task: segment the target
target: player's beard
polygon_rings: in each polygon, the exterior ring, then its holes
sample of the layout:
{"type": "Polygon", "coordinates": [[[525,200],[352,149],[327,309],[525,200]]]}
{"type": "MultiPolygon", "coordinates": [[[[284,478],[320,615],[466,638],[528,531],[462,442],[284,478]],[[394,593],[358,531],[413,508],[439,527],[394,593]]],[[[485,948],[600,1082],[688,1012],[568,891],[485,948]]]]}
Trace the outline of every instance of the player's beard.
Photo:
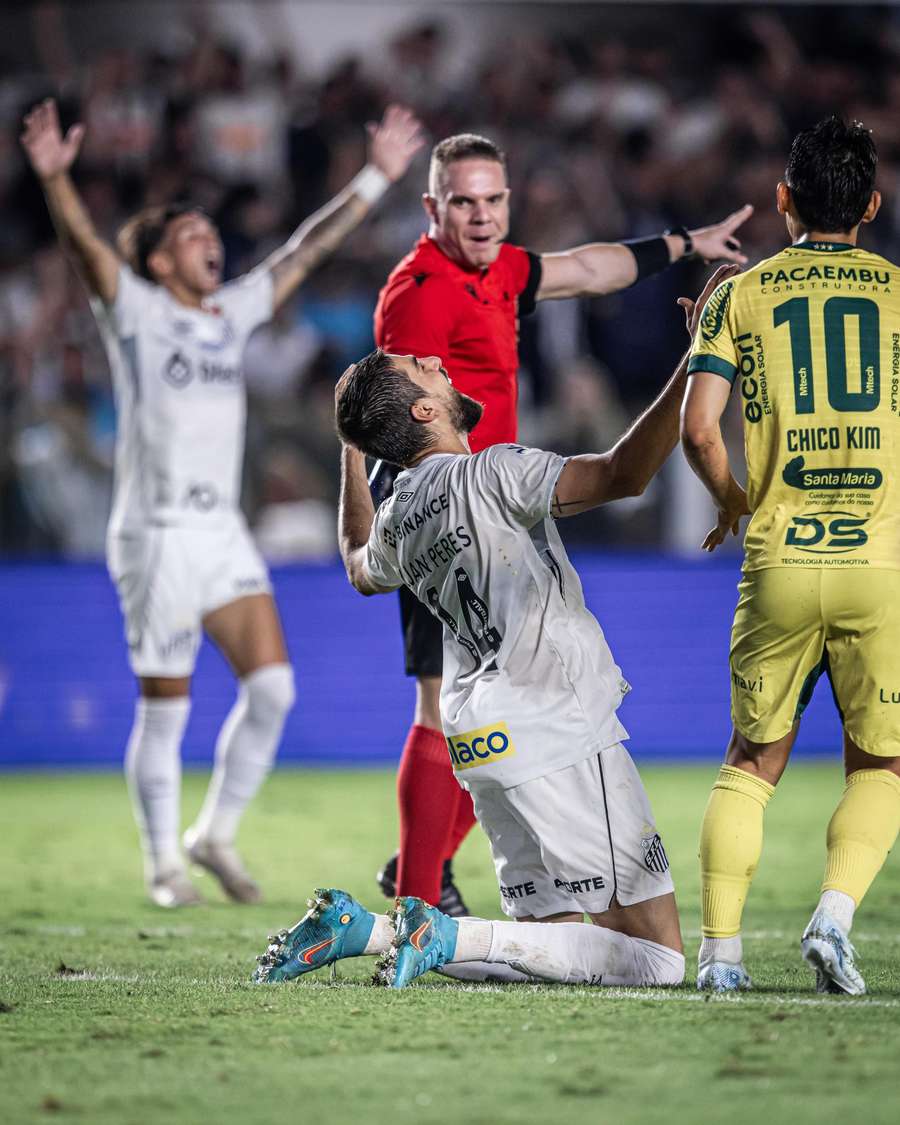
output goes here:
{"type": "Polygon", "coordinates": [[[482,404],[454,389],[451,392],[450,413],[451,421],[456,431],[467,434],[471,432],[482,418],[484,408],[482,404]]]}

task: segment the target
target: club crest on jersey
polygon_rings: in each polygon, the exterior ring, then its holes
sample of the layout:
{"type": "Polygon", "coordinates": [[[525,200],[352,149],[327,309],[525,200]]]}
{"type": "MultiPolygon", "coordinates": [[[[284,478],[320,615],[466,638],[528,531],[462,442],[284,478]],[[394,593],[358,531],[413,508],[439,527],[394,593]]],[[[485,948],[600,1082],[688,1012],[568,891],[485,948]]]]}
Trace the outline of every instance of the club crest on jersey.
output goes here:
{"type": "Polygon", "coordinates": [[[648,832],[641,838],[641,845],[643,853],[643,861],[648,870],[658,873],[663,873],[668,870],[669,864],[668,858],[660,836],[657,832],[648,832]]]}
{"type": "Polygon", "coordinates": [[[515,755],[515,749],[507,725],[501,722],[467,732],[447,736],[447,743],[454,771],[471,769],[515,755]]]}
{"type": "Polygon", "coordinates": [[[701,331],[703,339],[707,341],[714,341],[722,330],[727,312],[733,287],[733,281],[726,281],[717,288],[708,301],[701,320],[701,331]]]}
{"type": "Polygon", "coordinates": [[[163,374],[166,380],[177,389],[184,388],[192,379],[192,369],[189,360],[180,352],[176,351],[170,357],[163,369],[163,374]]]}

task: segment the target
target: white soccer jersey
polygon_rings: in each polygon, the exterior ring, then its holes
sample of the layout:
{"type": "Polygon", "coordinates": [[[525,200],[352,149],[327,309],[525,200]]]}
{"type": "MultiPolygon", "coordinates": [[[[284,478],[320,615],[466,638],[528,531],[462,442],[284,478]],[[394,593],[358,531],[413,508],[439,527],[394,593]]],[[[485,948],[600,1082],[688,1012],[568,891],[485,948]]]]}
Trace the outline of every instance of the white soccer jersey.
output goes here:
{"type": "Polygon", "coordinates": [[[109,531],[113,534],[153,525],[216,526],[238,509],[246,413],[242,360],[245,344],[254,329],[273,315],[273,287],[269,270],[258,270],[222,287],[199,310],[179,304],[164,287],[142,280],[124,265],[119,269],[116,299],[110,307],[95,299],[92,303],[109,359],[118,414],[114,496],[109,531]]]}
{"type": "Polygon", "coordinates": [[[599,624],[585,606],[581,585],[548,512],[564,459],[553,453],[501,444],[474,455],[434,454],[396,478],[393,494],[378,509],[367,548],[367,566],[373,582],[386,587],[405,585],[444,622],[444,650],[441,713],[452,764],[466,789],[487,783],[508,788],[572,764],[628,737],[615,713],[628,687],[611,655],[599,624]]]}

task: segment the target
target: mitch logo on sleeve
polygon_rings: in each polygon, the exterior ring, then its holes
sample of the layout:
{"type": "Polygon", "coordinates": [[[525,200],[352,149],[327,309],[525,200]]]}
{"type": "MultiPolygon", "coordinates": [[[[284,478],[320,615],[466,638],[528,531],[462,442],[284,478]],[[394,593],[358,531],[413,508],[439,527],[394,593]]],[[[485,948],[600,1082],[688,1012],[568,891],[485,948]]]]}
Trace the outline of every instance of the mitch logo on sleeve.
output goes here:
{"type": "Polygon", "coordinates": [[[470,769],[513,756],[515,750],[505,721],[463,733],[446,736],[454,771],[470,769]]]}

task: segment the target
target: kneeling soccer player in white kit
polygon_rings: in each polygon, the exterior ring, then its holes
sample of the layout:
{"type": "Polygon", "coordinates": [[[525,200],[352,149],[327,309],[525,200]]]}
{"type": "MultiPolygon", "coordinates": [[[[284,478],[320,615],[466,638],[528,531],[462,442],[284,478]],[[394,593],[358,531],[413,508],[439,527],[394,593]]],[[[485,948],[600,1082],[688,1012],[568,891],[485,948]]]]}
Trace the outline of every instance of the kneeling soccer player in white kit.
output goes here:
{"type": "MultiPolygon", "coordinates": [[[[352,585],[367,595],[407,586],[445,623],[441,716],[457,779],[472,793],[477,817],[490,841],[505,914],[528,926],[447,916],[417,898],[400,898],[392,921],[371,914],[341,890],[319,891],[306,918],[271,940],[254,977],[259,983],[288,979],[343,956],[383,953],[379,974],[385,983],[399,988],[429,969],[469,962],[510,965],[531,979],[607,985],[676,985],[684,978],[684,960],[672,879],[647,796],[622,739],[628,736],[615,714],[627,688],[598,624],[585,605],[579,579],[568,559],[553,519],[642,492],[675,445],[687,370],[684,359],[658,399],[608,453],[571,457],[504,444],[471,456],[466,437],[481,416],[481,405],[453,390],[438,357],[392,356],[376,350],[346,371],[336,389],[336,422],[344,442],[340,531],[342,556],[352,585]],[[403,466],[391,495],[374,514],[365,478],[363,453],[403,466]]],[[[713,285],[731,270],[723,269],[708,284],[696,306],[683,298],[692,332],[713,285]]]]}
{"type": "Polygon", "coordinates": [[[160,906],[177,907],[203,901],[187,876],[178,837],[180,816],[180,746],[189,711],[191,678],[203,630],[226,657],[240,683],[238,697],[219,734],[213,778],[199,816],[182,840],[189,859],[213,873],[236,902],[257,902],[261,892],[240,861],[233,843],[242,813],[271,768],[287,713],[294,702],[294,681],[265,564],[253,544],[239,507],[246,407],[242,362],[246,342],[256,326],[270,319],[314,267],[358,225],[391,182],[400,178],[423,143],[420,125],[410,112],[394,105],[370,132],[369,163],[338,196],[303,224],[285,244],[248,275],[222,286],[223,249],[217,230],[201,210],[189,205],[146,208],[127,224],[118,238],[121,256],[99,236],[69,176],[85,131],[79,124],[62,136],[55,103],[48,99],[26,116],[22,143],[42,187],[59,235],[84,275],[109,358],[118,413],[114,503],[108,533],[108,561],[125,619],[131,666],[141,687],[125,762],[145,854],[146,879],[151,899],[160,906]]]}

